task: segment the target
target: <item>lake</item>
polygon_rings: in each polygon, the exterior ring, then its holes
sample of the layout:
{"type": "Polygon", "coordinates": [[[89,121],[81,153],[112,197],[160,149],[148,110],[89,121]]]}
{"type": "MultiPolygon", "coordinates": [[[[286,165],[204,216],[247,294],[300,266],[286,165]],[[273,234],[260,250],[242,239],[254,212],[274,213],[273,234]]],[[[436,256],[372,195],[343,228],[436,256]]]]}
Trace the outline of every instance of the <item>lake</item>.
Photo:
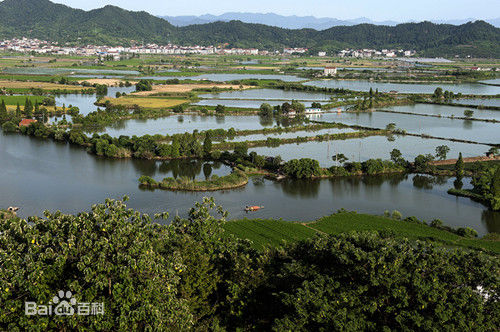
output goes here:
{"type": "MultiPolygon", "coordinates": [[[[430,117],[391,113],[378,112],[356,113],[344,112],[340,114],[336,113],[329,113],[323,114],[317,119],[322,121],[339,122],[351,125],[357,125],[375,128],[385,128],[388,123],[395,123],[397,128],[405,130],[409,133],[418,134],[425,134],[437,137],[454,138],[483,143],[498,144],[500,141],[500,124],[477,121],[430,117]]],[[[392,107],[387,109],[399,110],[407,106],[392,107]]]]}
{"type": "Polygon", "coordinates": [[[416,216],[428,221],[439,217],[445,224],[455,227],[469,226],[477,230],[481,236],[490,231],[500,232],[500,214],[492,212],[482,205],[465,198],[458,198],[445,193],[452,185],[453,179],[438,179],[433,177],[409,175],[403,176],[351,178],[314,181],[288,181],[276,182],[259,178],[252,178],[246,187],[233,190],[209,193],[195,193],[140,190],[136,180],[143,174],[159,179],[174,173],[166,163],[140,160],[111,160],[95,157],[76,147],[17,135],[4,135],[0,132],[0,206],[5,208],[9,206],[20,206],[19,216],[40,215],[44,209],[55,210],[59,209],[66,213],[75,213],[89,209],[92,204],[103,202],[107,198],[120,198],[124,195],[131,197],[128,206],[151,214],[166,211],[185,216],[195,201],[199,201],[206,196],[211,196],[229,212],[229,218],[282,218],[286,220],[312,220],[333,213],[340,208],[381,215],[386,210],[398,210],[405,216],[416,216]],[[244,205],[265,205],[263,210],[248,214],[242,210],[244,205]]]}
{"type": "Polygon", "coordinates": [[[456,94],[460,93],[465,94],[488,95],[493,95],[500,94],[500,86],[493,86],[476,83],[448,84],[443,84],[417,83],[413,84],[395,83],[373,82],[361,80],[319,80],[303,83],[306,85],[330,88],[342,88],[355,91],[369,91],[372,87],[374,91],[377,89],[381,92],[385,92],[396,91],[402,93],[433,94],[436,88],[441,87],[444,91],[446,90],[451,91],[456,94]]]}
{"type": "Polygon", "coordinates": [[[390,159],[390,152],[394,149],[400,150],[404,159],[413,161],[416,156],[429,153],[435,155],[435,150],[437,146],[446,145],[450,148],[447,158],[457,158],[460,151],[464,157],[470,157],[484,155],[488,151],[490,147],[486,145],[471,144],[432,139],[424,139],[419,137],[409,136],[398,136],[394,135],[390,140],[385,136],[374,136],[363,138],[357,138],[342,140],[336,140],[317,142],[308,142],[296,144],[287,144],[276,147],[257,147],[248,149],[262,155],[271,156],[279,155],[285,160],[305,158],[317,159],[322,167],[329,167],[335,164],[331,158],[338,153],[342,153],[351,161],[356,161],[361,162],[370,159],[390,159]]]}

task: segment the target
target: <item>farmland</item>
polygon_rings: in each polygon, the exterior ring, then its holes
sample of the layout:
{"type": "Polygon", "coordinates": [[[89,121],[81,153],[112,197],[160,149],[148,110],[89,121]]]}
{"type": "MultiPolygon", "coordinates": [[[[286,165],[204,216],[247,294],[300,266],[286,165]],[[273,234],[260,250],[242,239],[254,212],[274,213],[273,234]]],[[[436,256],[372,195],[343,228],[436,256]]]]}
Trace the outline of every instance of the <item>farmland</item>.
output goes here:
{"type": "Polygon", "coordinates": [[[414,241],[419,240],[428,240],[445,246],[456,247],[479,248],[494,252],[500,253],[500,242],[466,238],[450,232],[421,224],[379,216],[360,214],[353,212],[342,212],[307,223],[291,222],[280,220],[240,220],[227,222],[224,227],[227,232],[238,237],[252,241],[255,248],[262,248],[268,246],[275,247],[287,242],[294,242],[312,237],[319,233],[333,235],[351,232],[364,232],[368,231],[389,232],[400,238],[406,238],[414,241]]]}

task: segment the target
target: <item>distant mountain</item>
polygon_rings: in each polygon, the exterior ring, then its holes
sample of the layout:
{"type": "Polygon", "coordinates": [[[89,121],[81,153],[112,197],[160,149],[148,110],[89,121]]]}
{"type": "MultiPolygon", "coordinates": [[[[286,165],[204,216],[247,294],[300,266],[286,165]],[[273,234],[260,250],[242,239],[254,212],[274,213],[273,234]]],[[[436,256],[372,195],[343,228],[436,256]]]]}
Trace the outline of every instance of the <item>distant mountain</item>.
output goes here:
{"type": "MultiPolygon", "coordinates": [[[[388,21],[374,21],[364,17],[348,20],[342,20],[334,18],[319,18],[311,16],[284,16],[271,13],[261,14],[263,13],[245,13],[230,12],[219,15],[213,15],[207,14],[199,16],[160,16],[175,26],[181,27],[190,25],[212,23],[219,21],[226,22],[237,20],[247,23],[261,24],[289,29],[299,29],[308,28],[318,30],[324,30],[336,26],[351,26],[361,24],[368,24],[394,26],[404,22],[388,21]]],[[[433,21],[433,23],[460,25],[477,20],[473,18],[468,19],[454,20],[447,20],[433,21]]],[[[500,27],[500,18],[495,19],[485,20],[496,27],[500,27]]]]}
{"type": "Polygon", "coordinates": [[[261,24],[289,29],[299,29],[308,28],[318,30],[324,30],[336,26],[349,26],[366,23],[370,24],[394,26],[399,22],[391,21],[375,22],[363,17],[351,20],[341,20],[333,18],[318,18],[311,16],[284,16],[272,13],[260,14],[262,13],[244,13],[230,12],[219,15],[213,15],[207,14],[199,16],[159,16],[170,22],[172,25],[181,27],[196,24],[200,24],[213,23],[219,21],[224,22],[228,22],[236,20],[248,23],[261,24]]]}
{"type": "Polygon", "coordinates": [[[395,26],[366,24],[359,24],[351,26],[337,26],[319,31],[311,28],[287,29],[261,24],[245,23],[240,20],[234,20],[227,22],[217,22],[177,27],[162,19],[143,12],[132,12],[113,6],[87,11],[72,8],[45,0],[4,0],[0,5],[0,38],[28,37],[75,44],[92,44],[123,45],[147,43],[174,43],[184,45],[220,45],[226,43],[231,47],[251,47],[274,50],[286,47],[308,47],[313,52],[322,51],[335,52],[345,48],[400,48],[417,50],[421,55],[444,56],[465,55],[500,58],[500,29],[482,21],[471,22],[458,26],[447,24],[435,24],[428,22],[399,24],[395,26]]]}

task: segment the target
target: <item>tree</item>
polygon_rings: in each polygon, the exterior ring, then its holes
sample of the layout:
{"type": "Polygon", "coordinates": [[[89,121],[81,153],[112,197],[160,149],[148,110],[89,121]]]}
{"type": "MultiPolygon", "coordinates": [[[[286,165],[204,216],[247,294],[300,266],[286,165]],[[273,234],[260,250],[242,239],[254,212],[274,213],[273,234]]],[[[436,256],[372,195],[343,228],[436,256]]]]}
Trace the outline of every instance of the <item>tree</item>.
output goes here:
{"type": "Polygon", "coordinates": [[[207,133],[205,136],[205,138],[203,146],[203,151],[205,156],[210,156],[210,155],[212,148],[212,141],[209,134],[207,133]]]}
{"type": "Polygon", "coordinates": [[[178,158],[180,155],[180,143],[178,138],[176,137],[175,136],[172,142],[171,149],[171,158],[178,158]]]}
{"type": "Polygon", "coordinates": [[[153,81],[151,80],[141,79],[136,85],[136,91],[152,91],[153,87],[153,81]]]}
{"type": "Polygon", "coordinates": [[[215,109],[216,113],[216,114],[221,115],[225,114],[225,107],[226,106],[218,104],[220,105],[217,105],[215,109]]]}
{"type": "Polygon", "coordinates": [[[295,100],[293,100],[291,104],[291,109],[295,111],[297,114],[301,114],[305,112],[305,105],[295,100]]]}
{"type": "Polygon", "coordinates": [[[2,99],[2,101],[0,105],[0,123],[8,120],[8,114],[4,99],[2,99]]]}
{"type": "Polygon", "coordinates": [[[441,160],[445,160],[450,149],[447,145],[440,145],[442,146],[437,146],[435,150],[436,152],[436,157],[437,157],[441,160]]]}
{"type": "Polygon", "coordinates": [[[401,164],[404,163],[405,160],[402,158],[402,154],[400,150],[396,149],[393,149],[390,154],[390,158],[393,162],[397,164],[401,164]]]}
{"type": "Polygon", "coordinates": [[[443,96],[443,91],[441,87],[439,87],[435,89],[433,96],[436,99],[441,99],[443,96]]]}
{"type": "Polygon", "coordinates": [[[462,153],[460,152],[456,163],[455,164],[455,174],[457,178],[462,178],[464,175],[464,164],[462,156],[462,153]]]}
{"type": "Polygon", "coordinates": [[[464,116],[467,118],[472,118],[474,113],[474,111],[470,110],[464,110],[464,116]]]}
{"type": "Polygon", "coordinates": [[[396,124],[394,123],[390,123],[386,125],[386,130],[389,131],[394,131],[396,128],[396,124]]]}
{"type": "Polygon", "coordinates": [[[31,118],[33,115],[33,107],[30,99],[28,98],[26,98],[24,108],[24,113],[26,118],[31,118]]]}
{"type": "Polygon", "coordinates": [[[283,171],[288,175],[292,177],[297,179],[306,178],[310,178],[314,176],[319,175],[321,169],[318,161],[308,158],[304,158],[300,159],[294,159],[287,162],[285,164],[283,167],[283,171]]]}
{"type": "Polygon", "coordinates": [[[260,107],[260,115],[263,116],[268,117],[273,115],[273,109],[271,105],[267,103],[263,103],[260,107]]]}
{"type": "Polygon", "coordinates": [[[420,172],[424,173],[428,171],[430,167],[429,163],[433,160],[435,160],[433,156],[429,154],[425,155],[419,155],[415,158],[414,163],[414,167],[416,172],[420,172]]]}
{"type": "Polygon", "coordinates": [[[487,155],[488,154],[492,154],[491,155],[495,156],[499,154],[499,148],[497,147],[491,147],[488,151],[487,155]]]}
{"type": "Polygon", "coordinates": [[[348,159],[344,154],[340,153],[341,154],[337,154],[333,156],[332,155],[332,160],[338,162],[340,164],[342,164],[348,160],[348,159]]]}
{"type": "Polygon", "coordinates": [[[17,104],[15,113],[16,117],[20,117],[22,113],[21,110],[19,102],[17,104]]]}
{"type": "Polygon", "coordinates": [[[234,151],[234,152],[238,159],[239,158],[246,158],[248,154],[248,146],[247,142],[243,142],[235,144],[234,151]]]}

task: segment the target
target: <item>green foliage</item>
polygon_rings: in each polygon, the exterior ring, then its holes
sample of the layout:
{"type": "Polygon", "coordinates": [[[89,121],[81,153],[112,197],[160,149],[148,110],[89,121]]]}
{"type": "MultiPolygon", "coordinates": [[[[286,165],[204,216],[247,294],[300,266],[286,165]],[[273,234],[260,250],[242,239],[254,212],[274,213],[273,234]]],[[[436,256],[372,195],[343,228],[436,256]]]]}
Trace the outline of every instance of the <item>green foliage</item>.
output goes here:
{"type": "Polygon", "coordinates": [[[450,149],[447,145],[440,145],[442,146],[437,146],[435,150],[436,152],[436,157],[437,157],[441,160],[445,160],[450,149]]]}
{"type": "Polygon", "coordinates": [[[470,110],[465,110],[464,112],[464,116],[467,118],[472,118],[474,114],[474,111],[470,110]]]}
{"type": "Polygon", "coordinates": [[[499,53],[499,29],[481,21],[471,22],[458,26],[426,22],[401,24],[393,27],[364,24],[353,26],[337,26],[321,31],[309,29],[291,30],[257,24],[249,24],[238,21],[220,22],[182,27],[174,27],[167,21],[144,12],[133,12],[110,6],[88,12],[61,6],[45,0],[6,0],[0,4],[0,15],[3,19],[0,29],[4,32],[4,38],[27,36],[52,41],[104,45],[129,44],[131,40],[147,43],[166,44],[170,42],[185,45],[216,45],[227,43],[232,47],[271,49],[278,49],[284,47],[307,47],[311,49],[321,49],[331,52],[344,48],[392,48],[415,49],[423,54],[434,56],[438,54],[452,57],[456,55],[466,56],[493,57],[499,53]],[[462,45],[472,45],[467,48],[462,45]]]}
{"type": "Polygon", "coordinates": [[[221,115],[225,114],[225,106],[223,105],[219,105],[221,104],[217,105],[215,109],[216,113],[217,114],[221,115]]]}
{"type": "Polygon", "coordinates": [[[316,176],[320,174],[320,170],[319,161],[307,158],[303,158],[301,159],[294,159],[289,161],[285,163],[283,167],[283,171],[289,176],[299,179],[304,178],[310,178],[316,176]]]}
{"type": "Polygon", "coordinates": [[[17,125],[10,121],[8,121],[2,124],[2,130],[6,133],[13,133],[17,131],[18,127],[17,125]]]}
{"type": "Polygon", "coordinates": [[[460,151],[456,164],[455,162],[455,174],[457,178],[462,178],[464,175],[464,164],[462,154],[460,151]]]}
{"type": "Polygon", "coordinates": [[[480,197],[483,201],[487,202],[490,207],[494,210],[500,210],[500,167],[493,165],[491,166],[483,166],[474,174],[471,182],[473,186],[472,192],[480,197]]]}
{"type": "Polygon", "coordinates": [[[260,115],[262,116],[269,117],[273,115],[273,109],[271,105],[267,103],[263,103],[260,107],[260,115]]]}
{"type": "Polygon", "coordinates": [[[141,79],[136,85],[136,91],[152,91],[153,87],[153,81],[151,80],[141,79]]]}
{"type": "MultiPolygon", "coordinates": [[[[472,330],[476,329],[493,330],[499,325],[498,288],[500,268],[498,258],[482,252],[439,247],[415,239],[423,237],[476,244],[482,240],[469,239],[420,224],[343,212],[306,226],[278,221],[225,223],[227,214],[210,199],[205,199],[189,211],[187,218],[176,217],[170,223],[156,223],[149,217],[126,207],[123,202],[109,200],[77,215],[45,212],[44,218],[31,217],[28,221],[12,218],[0,222],[0,256],[3,264],[0,273],[0,329],[5,330],[228,330],[364,330],[472,330]],[[79,302],[104,302],[105,314],[94,319],[76,315],[63,317],[29,316],[24,315],[24,301],[48,303],[60,289],[71,290],[79,302]],[[247,234],[256,239],[262,234],[263,243],[282,244],[280,234],[290,242],[278,249],[255,251],[249,241],[237,239],[229,234],[231,229],[243,236],[247,234]],[[379,231],[335,235],[353,229],[379,231]]],[[[164,214],[154,217],[166,218],[164,214]]]]}
{"type": "Polygon", "coordinates": [[[428,171],[432,168],[429,163],[433,160],[435,160],[433,156],[429,154],[425,155],[420,155],[415,158],[414,163],[414,168],[416,172],[420,172],[424,173],[428,171]]]}

